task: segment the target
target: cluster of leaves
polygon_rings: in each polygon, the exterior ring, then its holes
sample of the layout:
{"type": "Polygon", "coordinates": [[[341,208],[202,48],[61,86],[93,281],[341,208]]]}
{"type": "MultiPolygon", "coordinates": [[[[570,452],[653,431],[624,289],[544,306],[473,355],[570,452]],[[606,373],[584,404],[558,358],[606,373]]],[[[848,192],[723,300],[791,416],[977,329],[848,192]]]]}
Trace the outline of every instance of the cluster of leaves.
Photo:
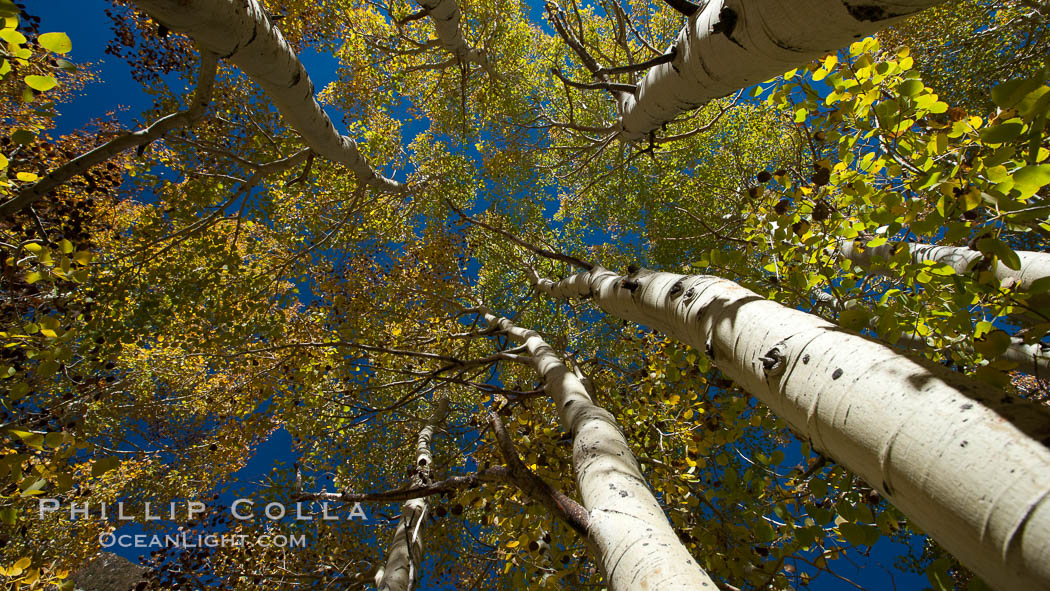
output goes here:
{"type": "MultiPolygon", "coordinates": [[[[750,272],[751,281],[772,297],[794,303],[811,301],[815,291],[827,290],[837,303],[839,323],[856,331],[870,328],[880,337],[894,343],[904,335],[917,335],[961,365],[973,368],[987,360],[980,373],[986,379],[1005,386],[1011,362],[995,362],[1011,341],[987,336],[999,332],[994,323],[1024,318],[1030,325],[1025,342],[1039,342],[1050,328],[1044,295],[1050,284],[1043,280],[1024,287],[997,279],[996,264],[1019,271],[1021,263],[1015,250],[1045,250],[1047,198],[1044,187],[1050,183],[1045,115],[1050,97],[1045,71],[997,86],[992,95],[999,109],[985,118],[944,103],[920,78],[906,49],[889,56],[879,53],[876,39],[854,44],[842,58],[832,55],[806,73],[790,72],[773,88],[766,89],[765,101],[779,107],[810,143],[812,175],[784,169],[756,173],[749,196],[756,205],[743,222],[744,238],[762,273],[750,272]],[[950,265],[933,261],[913,262],[906,247],[909,242],[975,249],[984,257],[967,273],[958,273],[950,265]],[[861,268],[839,255],[843,241],[854,242],[858,248],[876,248],[889,242],[901,245],[875,268],[861,268]]],[[[714,250],[699,264],[705,264],[752,261],[714,250]]]]}

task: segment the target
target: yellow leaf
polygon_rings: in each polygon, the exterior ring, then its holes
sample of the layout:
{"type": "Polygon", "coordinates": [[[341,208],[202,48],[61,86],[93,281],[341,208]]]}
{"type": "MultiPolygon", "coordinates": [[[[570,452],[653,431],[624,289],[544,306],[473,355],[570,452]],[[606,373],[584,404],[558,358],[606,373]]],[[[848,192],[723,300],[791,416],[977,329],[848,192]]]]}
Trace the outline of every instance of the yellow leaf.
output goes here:
{"type": "Polygon", "coordinates": [[[520,542],[516,540],[506,543],[506,547],[511,548],[515,548],[519,546],[520,542]]]}
{"type": "Polygon", "coordinates": [[[41,92],[45,92],[54,88],[58,83],[56,79],[50,76],[30,75],[24,77],[24,80],[27,85],[34,90],[41,92]]]}
{"type": "Polygon", "coordinates": [[[27,172],[18,172],[16,175],[17,180],[27,182],[31,182],[36,181],[39,177],[35,173],[27,172]]]}

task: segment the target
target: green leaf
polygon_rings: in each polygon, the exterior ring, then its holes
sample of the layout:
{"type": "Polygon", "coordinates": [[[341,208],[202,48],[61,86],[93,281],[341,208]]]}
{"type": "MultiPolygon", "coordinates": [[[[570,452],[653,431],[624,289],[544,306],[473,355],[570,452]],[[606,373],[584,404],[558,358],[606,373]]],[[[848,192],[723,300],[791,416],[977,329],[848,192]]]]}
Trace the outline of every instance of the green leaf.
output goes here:
{"type": "Polygon", "coordinates": [[[924,85],[921,80],[911,79],[913,80],[907,80],[900,84],[898,89],[902,95],[910,97],[918,95],[924,88],[924,85]]]}
{"type": "Polygon", "coordinates": [[[17,7],[12,0],[0,0],[0,17],[14,17],[19,15],[20,11],[17,7]]]}
{"type": "Polygon", "coordinates": [[[62,58],[56,58],[56,64],[60,69],[69,73],[76,73],[78,70],[76,65],[72,62],[66,59],[62,58]]]}
{"type": "Polygon", "coordinates": [[[939,558],[929,565],[926,571],[926,574],[933,587],[934,591],[950,591],[954,589],[954,582],[948,571],[951,562],[946,558],[939,558]]]}
{"type": "Polygon", "coordinates": [[[870,311],[862,307],[856,307],[843,310],[839,316],[839,324],[844,328],[850,330],[859,331],[867,327],[871,317],[870,311]]]}
{"type": "Polygon", "coordinates": [[[15,143],[21,145],[29,145],[37,138],[36,134],[30,131],[23,129],[17,129],[11,136],[11,140],[15,143]]]}
{"type": "Polygon", "coordinates": [[[40,35],[38,39],[40,45],[50,52],[58,54],[64,54],[69,52],[72,48],[72,44],[70,39],[66,33],[58,32],[53,32],[40,35]]]}
{"type": "Polygon", "coordinates": [[[1037,294],[1050,291],[1050,277],[1042,277],[1032,282],[1028,290],[1029,293],[1033,294],[1037,294]]]}
{"type": "Polygon", "coordinates": [[[993,330],[982,337],[974,340],[974,350],[987,359],[995,359],[1002,355],[1007,349],[1011,343],[1011,338],[1008,334],[1001,330],[993,330]]]}
{"type": "Polygon", "coordinates": [[[755,526],[753,530],[756,540],[763,543],[767,543],[771,542],[775,539],[776,533],[773,527],[767,522],[763,521],[759,521],[755,526]]]}
{"type": "Polygon", "coordinates": [[[45,445],[53,449],[59,448],[66,440],[66,435],[59,432],[54,432],[46,434],[44,441],[45,445]]]}
{"type": "Polygon", "coordinates": [[[110,457],[105,457],[98,460],[92,465],[92,476],[97,477],[102,475],[118,467],[120,463],[117,457],[109,456],[110,457]]]}
{"type": "Polygon", "coordinates": [[[1027,166],[1014,173],[1013,177],[1015,184],[1021,184],[1039,188],[1050,183],[1050,164],[1043,164],[1041,165],[1027,166]]]}
{"type": "Polygon", "coordinates": [[[810,491],[814,496],[819,498],[827,495],[828,486],[826,481],[821,478],[813,478],[808,482],[808,487],[810,491]]]}
{"type": "Polygon", "coordinates": [[[1016,79],[1005,82],[992,89],[991,94],[993,101],[999,106],[1003,108],[1010,108],[1015,106],[1019,103],[1031,92],[1042,86],[1046,79],[1046,75],[1044,71],[1034,77],[1025,79],[1016,79]]]}
{"type": "Polygon", "coordinates": [[[45,92],[52,89],[58,84],[56,79],[50,76],[28,75],[30,76],[25,76],[24,80],[28,86],[34,90],[41,92],[45,92]]]}
{"type": "Polygon", "coordinates": [[[1009,122],[989,127],[980,132],[981,141],[991,144],[1002,144],[1016,139],[1021,133],[1023,129],[1023,124],[1018,122],[1009,122]]]}
{"type": "Polygon", "coordinates": [[[1013,270],[1019,270],[1021,266],[1021,262],[1017,254],[1004,242],[1000,240],[992,238],[985,238],[978,241],[977,247],[981,252],[997,256],[1004,265],[1013,270]]]}

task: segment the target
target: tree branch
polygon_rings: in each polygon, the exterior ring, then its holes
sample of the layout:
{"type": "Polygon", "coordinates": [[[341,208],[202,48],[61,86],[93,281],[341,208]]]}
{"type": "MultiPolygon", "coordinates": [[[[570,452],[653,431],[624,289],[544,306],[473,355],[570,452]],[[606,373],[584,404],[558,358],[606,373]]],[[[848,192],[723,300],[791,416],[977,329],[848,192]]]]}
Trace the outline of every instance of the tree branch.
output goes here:
{"type": "Polygon", "coordinates": [[[677,55],[677,48],[673,46],[669,52],[640,63],[612,68],[599,68],[595,75],[602,75],[609,76],[647,70],[652,67],[673,61],[677,55]]]}
{"type": "Polygon", "coordinates": [[[156,121],[147,128],[124,134],[90,151],[75,158],[45,175],[35,183],[22,189],[17,196],[0,205],[0,217],[8,217],[32,204],[63,184],[126,150],[147,145],[173,130],[193,124],[201,118],[212,96],[217,65],[217,56],[201,49],[201,61],[196,89],[187,109],[164,116],[156,121]]]}
{"type": "Polygon", "coordinates": [[[588,538],[589,516],[586,510],[578,503],[550,485],[528,468],[520,458],[511,439],[497,413],[489,411],[488,420],[492,427],[502,454],[508,466],[508,478],[531,498],[540,503],[584,538],[588,538]]]}
{"type": "Polygon", "coordinates": [[[509,482],[509,470],[502,466],[493,466],[473,474],[450,477],[430,484],[374,493],[330,493],[326,492],[312,493],[296,492],[291,499],[295,501],[304,501],[355,502],[376,502],[380,503],[399,502],[416,499],[478,486],[484,483],[509,482]]]}
{"type": "Polygon", "coordinates": [[[503,230],[494,227],[486,223],[469,216],[453,205],[450,201],[446,200],[446,204],[457,214],[463,219],[468,222],[498,234],[506,238],[515,244],[532,252],[546,258],[560,261],[578,267],[589,270],[595,267],[592,264],[572,256],[548,250],[542,249],[527,242],[503,230]]]}
{"type": "Polygon", "coordinates": [[[555,68],[551,68],[551,72],[567,85],[578,89],[587,90],[606,90],[610,92],[622,92],[631,94],[635,94],[637,87],[632,84],[626,84],[603,81],[591,84],[575,82],[570,80],[563,75],[559,69],[555,68]]]}

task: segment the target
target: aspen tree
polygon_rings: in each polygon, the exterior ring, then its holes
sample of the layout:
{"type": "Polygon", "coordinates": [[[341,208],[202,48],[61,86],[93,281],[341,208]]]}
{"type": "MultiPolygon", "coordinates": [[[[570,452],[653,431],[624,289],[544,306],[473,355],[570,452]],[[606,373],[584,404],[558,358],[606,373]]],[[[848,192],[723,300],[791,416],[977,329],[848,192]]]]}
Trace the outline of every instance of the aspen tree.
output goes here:
{"type": "Polygon", "coordinates": [[[170,30],[188,35],[202,50],[209,51],[231,61],[264,90],[290,126],[294,128],[317,155],[347,167],[365,184],[384,191],[398,191],[404,188],[401,184],[376,172],[364,158],[354,140],[337,132],[332,121],[315,98],[313,83],[304,66],[257,0],[135,0],[133,4],[170,30]]]}
{"type": "Polygon", "coordinates": [[[633,589],[685,590],[716,589],[715,585],[681,543],[649,487],[634,455],[613,415],[594,403],[586,378],[569,368],[537,332],[518,326],[485,310],[484,318],[489,327],[504,334],[510,339],[525,346],[548,394],[556,406],[562,427],[573,436],[573,464],[583,505],[588,513],[588,532],[609,588],[614,591],[633,589]]]}
{"type": "MultiPolygon", "coordinates": [[[[406,591],[412,588],[418,580],[424,545],[422,535],[422,531],[429,505],[427,496],[408,500],[402,506],[402,515],[390,544],[386,564],[377,571],[375,578],[377,588],[381,591],[406,591]]],[[[432,415],[418,434],[412,481],[413,486],[420,487],[430,484],[432,458],[431,443],[435,430],[447,417],[449,410],[449,402],[447,398],[440,398],[432,415]]]]}
{"type": "Polygon", "coordinates": [[[657,329],[708,354],[721,371],[772,409],[817,450],[843,464],[884,494],[894,505],[987,582],[1001,589],[1044,589],[1050,587],[1050,415],[1045,407],[1006,397],[1002,392],[937,365],[914,360],[883,344],[845,331],[818,317],[780,305],[730,281],[713,276],[689,276],[641,270],[624,277],[598,266],[559,282],[532,276],[537,290],[557,297],[588,297],[608,314],[657,329]]]}
{"type": "Polygon", "coordinates": [[[794,67],[820,57],[889,26],[905,17],[937,4],[943,0],[713,0],[690,16],[671,48],[675,56],[673,60],[650,68],[638,83],[636,92],[623,98],[619,123],[624,140],[640,140],[686,111],[698,108],[713,100],[776,76],[794,67]]]}

